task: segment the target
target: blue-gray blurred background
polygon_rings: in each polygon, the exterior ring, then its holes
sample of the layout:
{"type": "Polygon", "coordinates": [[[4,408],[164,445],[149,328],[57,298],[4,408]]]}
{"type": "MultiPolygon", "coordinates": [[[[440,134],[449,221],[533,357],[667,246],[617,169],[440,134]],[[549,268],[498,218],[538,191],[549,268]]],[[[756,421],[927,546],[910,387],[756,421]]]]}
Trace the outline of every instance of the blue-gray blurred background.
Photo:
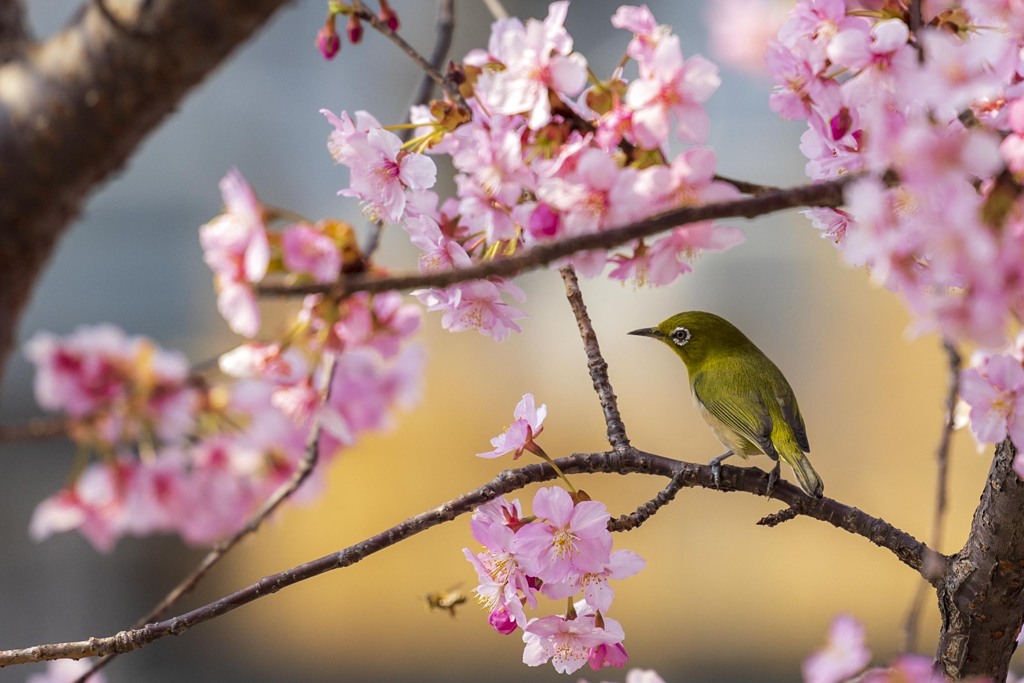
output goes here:
{"type": "MultiPolygon", "coordinates": [[[[384,122],[399,122],[420,76],[404,55],[369,30],[362,46],[345,45],[336,61],[324,62],[312,47],[327,4],[303,0],[284,10],[196,90],[138,152],[122,173],[96,193],[52,260],[21,326],[21,340],[42,328],[64,334],[81,325],[106,320],[185,352],[199,363],[237,343],[215,311],[210,275],[202,261],[196,229],[220,210],[217,182],[229,166],[237,165],[266,202],[313,216],[336,216],[361,224],[356,205],[335,196],[346,177],[325,151],[328,126],[317,110],[368,109],[384,122]]],[[[624,333],[690,307],[715,311],[735,321],[783,368],[800,397],[816,464],[831,495],[927,538],[946,371],[936,338],[906,339],[907,316],[891,294],[872,288],[864,272],[846,269],[834,249],[796,212],[750,222],[734,221],[748,235],[745,245],[696,261],[694,273],[659,291],[590,280],[582,283],[631,438],[639,448],[701,462],[720,451],[690,403],[683,366],[662,348],[624,333]]],[[[649,558],[648,570],[619,586],[611,615],[623,622],[633,665],[656,668],[669,681],[793,681],[805,656],[822,644],[832,615],[846,611],[865,621],[878,662],[900,649],[902,621],[918,578],[882,549],[818,522],[800,518],[770,530],[753,525],[778,505],[752,496],[686,490],[651,522],[615,541],[649,558]]],[[[450,335],[428,315],[422,337],[429,354],[423,401],[388,433],[371,437],[336,461],[321,501],[286,511],[220,566],[181,609],[201,604],[271,573],[346,546],[489,479],[504,464],[472,458],[507,421],[518,397],[530,390],[550,408],[543,443],[552,455],[602,449],[604,429],[558,274],[540,271],[519,280],[529,294],[524,333],[500,345],[474,334],[450,335]]],[[[421,595],[458,584],[471,589],[475,578],[460,549],[473,544],[464,519],[344,570],[313,580],[121,659],[107,670],[111,681],[566,681],[549,667],[530,669],[521,664],[521,642],[492,633],[481,610],[470,604],[456,618],[423,609],[421,595]]],[[[113,634],[138,618],[202,556],[173,538],[124,539],[110,555],[99,555],[76,533],[33,544],[26,531],[35,504],[64,485],[75,451],[66,442],[0,445],[0,649],[113,634]]],[[[722,87],[709,102],[712,144],[724,175],[778,185],[803,182],[799,124],[780,121],[767,107],[767,83],[724,69],[722,87]]],[[[608,74],[629,38],[608,23],[618,3],[576,0],[567,26],[597,74],[608,74]]],[[[949,523],[943,552],[961,545],[987,466],[965,434],[957,436],[949,523]]],[[[630,511],[664,484],[641,476],[588,478],[584,486],[617,514],[630,511]]],[[[681,34],[685,54],[707,53],[702,2],[648,2],[658,19],[681,34]]],[[[0,421],[15,424],[40,413],[32,400],[30,370],[21,354],[7,365],[0,421]]],[[[486,43],[491,18],[481,1],[458,0],[454,58],[486,43]]],[[[393,0],[409,41],[428,54],[433,42],[434,2],[393,0]]],[[[29,3],[33,23],[41,35],[60,28],[77,2],[41,0],[29,3]]],[[[381,262],[398,270],[415,268],[415,255],[398,229],[385,234],[381,262]]],[[[933,648],[938,615],[928,599],[920,650],[933,648]]],[[[544,17],[547,3],[507,1],[514,15],[544,17]]],[[[0,681],[20,681],[40,666],[0,670],[0,681]]],[[[586,673],[590,680],[623,680],[624,672],[586,673]]]]}

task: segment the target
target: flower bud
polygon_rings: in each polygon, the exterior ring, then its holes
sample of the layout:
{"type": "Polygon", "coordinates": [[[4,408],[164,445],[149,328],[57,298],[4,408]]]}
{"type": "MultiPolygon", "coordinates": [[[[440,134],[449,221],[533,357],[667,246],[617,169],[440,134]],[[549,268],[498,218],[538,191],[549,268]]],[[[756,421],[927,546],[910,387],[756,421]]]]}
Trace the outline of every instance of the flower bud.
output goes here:
{"type": "Polygon", "coordinates": [[[388,27],[393,32],[397,31],[400,25],[399,19],[397,13],[390,6],[387,0],[380,0],[380,10],[379,17],[388,27]]]}
{"type": "Polygon", "coordinates": [[[317,34],[315,42],[316,47],[326,60],[332,60],[340,50],[341,45],[339,36],[336,30],[335,18],[335,14],[329,14],[323,26],[317,34]]]}
{"type": "Polygon", "coordinates": [[[350,14],[346,29],[348,38],[352,44],[357,44],[360,42],[363,35],[363,29],[362,24],[359,18],[356,14],[350,14]]]}
{"type": "Polygon", "coordinates": [[[507,635],[513,633],[518,626],[508,611],[505,607],[499,607],[490,613],[488,620],[494,630],[503,635],[507,635]]]}

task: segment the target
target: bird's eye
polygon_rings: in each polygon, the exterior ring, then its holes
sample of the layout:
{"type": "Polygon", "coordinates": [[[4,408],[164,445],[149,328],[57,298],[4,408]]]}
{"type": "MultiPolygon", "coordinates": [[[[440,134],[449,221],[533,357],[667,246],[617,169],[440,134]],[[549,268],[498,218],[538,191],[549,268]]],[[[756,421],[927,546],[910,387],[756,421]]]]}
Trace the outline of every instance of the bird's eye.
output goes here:
{"type": "Polygon", "coordinates": [[[670,336],[674,344],[681,347],[688,343],[691,337],[690,331],[684,327],[677,327],[671,332],[670,336]]]}

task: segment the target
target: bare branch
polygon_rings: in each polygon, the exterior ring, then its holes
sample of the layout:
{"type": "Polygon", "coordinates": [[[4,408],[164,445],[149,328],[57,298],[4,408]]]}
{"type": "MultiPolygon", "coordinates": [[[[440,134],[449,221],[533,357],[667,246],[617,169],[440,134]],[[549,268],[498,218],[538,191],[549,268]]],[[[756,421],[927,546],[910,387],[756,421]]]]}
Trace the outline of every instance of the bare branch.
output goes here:
{"type": "Polygon", "coordinates": [[[608,249],[682,225],[716,219],[741,217],[752,218],[787,209],[806,206],[821,206],[836,207],[843,204],[842,194],[844,186],[859,176],[851,175],[835,180],[799,186],[730,201],[676,208],[634,223],[596,233],[584,234],[540,244],[508,257],[482,262],[466,268],[436,272],[403,274],[385,277],[363,274],[347,276],[333,284],[317,284],[298,286],[263,284],[256,288],[261,295],[292,297],[316,293],[349,294],[360,291],[377,292],[432,287],[443,287],[462,282],[490,277],[508,277],[541,267],[576,253],[598,249],[608,249]]]}
{"type": "Polygon", "coordinates": [[[638,507],[636,511],[627,515],[623,515],[610,521],[608,527],[611,532],[621,532],[631,530],[640,526],[651,517],[662,507],[673,500],[676,494],[683,486],[682,471],[673,477],[667,486],[660,491],[655,497],[638,507]]]}
{"type": "MultiPolygon", "coordinates": [[[[454,519],[501,495],[520,489],[531,483],[554,479],[557,475],[551,466],[541,463],[502,472],[488,484],[420,514],[346,549],[266,577],[228,596],[173,618],[109,636],[81,641],[40,645],[22,649],[0,651],[0,666],[65,658],[80,658],[130,652],[168,635],[179,635],[195,626],[320,574],[350,566],[373,554],[397,544],[412,536],[454,519]]],[[[901,561],[917,571],[943,563],[948,559],[932,551],[924,544],[882,520],[828,498],[812,499],[794,485],[779,480],[771,489],[771,497],[782,501],[802,515],[814,518],[861,536],[890,551],[901,561]]],[[[672,478],[674,484],[667,488],[692,487],[716,488],[710,466],[682,462],[630,448],[624,451],[578,454],[555,461],[565,473],[613,472],[622,474],[641,473],[672,478]]],[[[741,491],[762,496],[768,487],[768,474],[756,469],[726,466],[721,469],[721,491],[741,491]]],[[[617,522],[610,522],[609,527],[614,528],[617,522]]]]}
{"type": "MultiPolygon", "coordinates": [[[[955,429],[955,414],[959,393],[959,383],[961,364],[961,358],[955,346],[947,340],[943,344],[948,360],[948,391],[945,404],[944,421],[936,456],[937,463],[935,505],[933,513],[930,541],[931,547],[938,549],[942,546],[943,527],[947,505],[949,452],[953,433],[955,429]]],[[[916,648],[917,630],[926,595],[925,584],[918,584],[904,627],[904,651],[913,652],[916,648]]]]}
{"type": "Polygon", "coordinates": [[[918,33],[923,24],[922,4],[921,0],[911,0],[908,9],[908,24],[912,33],[918,33]]]}
{"type": "Polygon", "coordinates": [[[404,52],[419,68],[426,75],[443,90],[452,101],[465,105],[464,100],[456,87],[429,61],[399,35],[388,27],[377,15],[358,5],[355,9],[355,13],[360,19],[365,21],[404,52]]]}
{"type": "MultiPolygon", "coordinates": [[[[454,0],[438,0],[438,7],[436,23],[436,31],[437,35],[430,63],[438,73],[446,61],[451,47],[454,30],[454,0]]],[[[430,74],[424,74],[419,86],[412,99],[410,107],[427,104],[430,100],[433,92],[434,80],[430,74]]],[[[369,261],[377,250],[384,225],[383,221],[377,221],[372,224],[371,230],[363,250],[365,260],[369,261]]],[[[405,141],[409,139],[415,129],[407,128],[401,131],[400,137],[405,141]]]]}
{"type": "Polygon", "coordinates": [[[608,374],[608,365],[601,353],[596,334],[585,306],[575,271],[570,265],[559,269],[565,285],[566,293],[580,332],[594,389],[598,396],[603,410],[609,444],[617,451],[628,449],[630,445],[617,405],[617,399],[611,386],[608,374]]]}
{"type": "Polygon", "coordinates": [[[508,19],[509,15],[507,10],[502,4],[501,0],[484,0],[484,4],[488,9],[495,20],[501,20],[508,19]]]}
{"type": "Polygon", "coordinates": [[[762,185],[715,174],[713,179],[717,181],[728,183],[744,194],[757,195],[765,194],[771,192],[778,192],[780,188],[773,186],[762,185]]]}
{"type": "MultiPolygon", "coordinates": [[[[90,191],[122,166],[140,143],[170,113],[179,107],[184,95],[273,14],[287,0],[106,0],[103,12],[96,3],[87,3],[76,22],[30,51],[24,51],[0,65],[0,186],[5,187],[0,197],[0,359],[6,358],[12,348],[16,326],[33,284],[56,243],[90,191]],[[145,40],[136,39],[132,33],[152,36],[145,40]],[[107,19],[109,13],[119,18],[116,24],[107,19]]],[[[10,13],[18,6],[9,1],[2,6],[10,13]]]]}
{"type": "Polygon", "coordinates": [[[67,435],[69,428],[69,420],[63,416],[58,417],[47,417],[30,419],[27,423],[0,426],[0,442],[45,440],[60,437],[67,435]]]}
{"type": "MultiPolygon", "coordinates": [[[[438,5],[436,21],[436,41],[429,62],[433,69],[440,73],[448,59],[452,43],[455,23],[454,8],[454,0],[438,0],[438,5]]],[[[434,84],[434,80],[431,74],[424,74],[419,87],[412,100],[412,105],[421,105],[426,104],[431,100],[434,84]]]]}

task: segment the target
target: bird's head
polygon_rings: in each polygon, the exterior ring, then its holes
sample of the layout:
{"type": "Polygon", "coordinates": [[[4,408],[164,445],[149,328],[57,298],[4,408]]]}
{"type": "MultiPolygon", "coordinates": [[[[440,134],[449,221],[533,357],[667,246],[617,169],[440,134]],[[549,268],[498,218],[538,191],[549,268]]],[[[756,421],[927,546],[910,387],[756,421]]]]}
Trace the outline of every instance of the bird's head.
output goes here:
{"type": "Polygon", "coordinates": [[[714,359],[716,355],[749,348],[754,345],[740,330],[724,319],[714,314],[700,311],[688,311],[671,316],[656,327],[638,329],[628,333],[632,335],[651,337],[660,340],[674,350],[683,360],[691,372],[705,362],[714,359]]]}

